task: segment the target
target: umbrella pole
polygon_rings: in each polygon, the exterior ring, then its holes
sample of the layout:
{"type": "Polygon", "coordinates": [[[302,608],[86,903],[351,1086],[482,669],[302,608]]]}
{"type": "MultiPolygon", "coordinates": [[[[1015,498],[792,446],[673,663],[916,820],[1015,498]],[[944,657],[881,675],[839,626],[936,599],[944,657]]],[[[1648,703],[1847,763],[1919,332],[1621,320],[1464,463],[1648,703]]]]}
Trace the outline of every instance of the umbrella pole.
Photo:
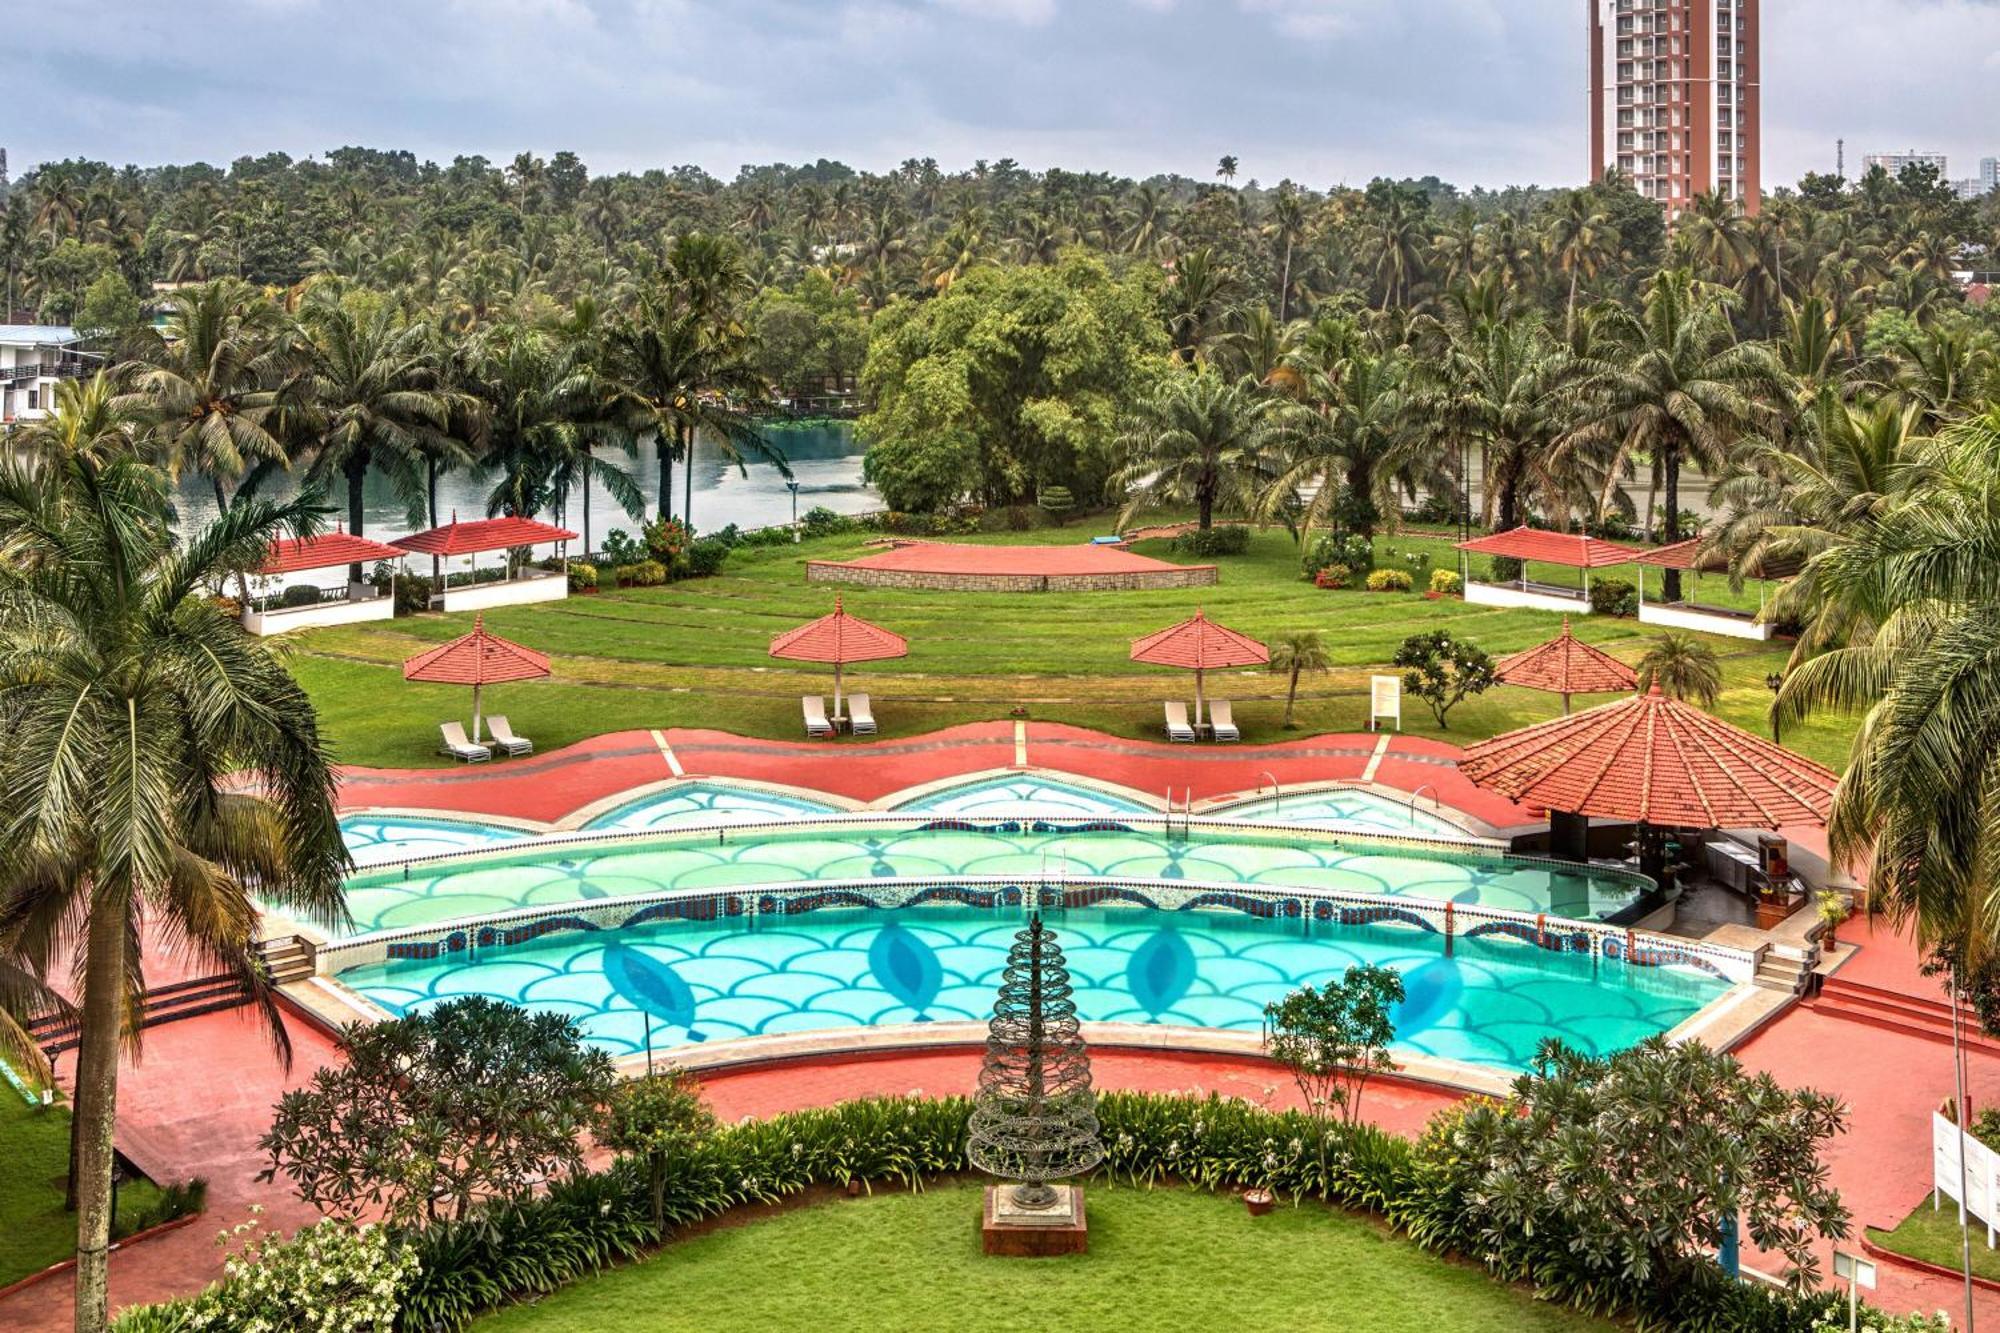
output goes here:
{"type": "Polygon", "coordinates": [[[833,722],[837,730],[842,720],[842,676],[843,664],[836,661],[835,666],[833,722]]]}
{"type": "Polygon", "coordinates": [[[481,692],[482,686],[476,682],[473,687],[473,708],[474,716],[472,738],[474,744],[481,744],[481,692]]]}
{"type": "Polygon", "coordinates": [[[1571,697],[1569,693],[1562,693],[1563,715],[1568,716],[1571,711],[1571,697]]]}
{"type": "Polygon", "coordinates": [[[1198,734],[1203,723],[1204,697],[1204,671],[1200,668],[1195,669],[1195,681],[1196,689],[1194,726],[1198,734]]]}

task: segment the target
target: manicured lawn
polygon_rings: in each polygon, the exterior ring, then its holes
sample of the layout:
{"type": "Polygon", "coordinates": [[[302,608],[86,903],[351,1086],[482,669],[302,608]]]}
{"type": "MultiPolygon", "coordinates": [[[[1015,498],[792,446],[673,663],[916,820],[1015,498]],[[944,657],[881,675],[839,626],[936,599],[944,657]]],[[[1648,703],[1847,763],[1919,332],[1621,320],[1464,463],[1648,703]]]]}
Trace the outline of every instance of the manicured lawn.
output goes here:
{"type": "Polygon", "coordinates": [[[517,1307],[478,1322],[485,1333],[595,1333],[599,1330],[869,1329],[990,1330],[1369,1330],[1373,1333],[1608,1329],[1613,1326],[1549,1307],[1470,1268],[1441,1260],[1358,1219],[1315,1206],[1284,1207],[1253,1221],[1235,1198],[1182,1189],[1088,1189],[1089,1254],[1040,1260],[988,1259],[979,1250],[980,1186],[963,1182],[926,1191],[820,1204],[677,1243],[651,1260],[587,1280],[533,1305],[517,1307]]]}
{"type": "MultiPolygon", "coordinates": [[[[1941,1200],[1935,1211],[1927,1197],[1893,1230],[1868,1228],[1869,1240],[1887,1250],[1957,1271],[1961,1264],[1961,1235],[1956,1206],[1948,1200],[1941,1200]]],[[[1970,1222],[1972,1238],[1971,1253],[1974,1274],[2000,1281],[2000,1250],[1987,1248],[1985,1227],[1976,1218],[1970,1222]]]]}
{"type": "MultiPolygon", "coordinates": [[[[1286,533],[1257,533],[1247,555],[1222,559],[1221,586],[1198,589],[1036,595],[845,589],[847,608],[909,637],[908,658],[859,668],[849,677],[873,695],[885,736],[907,735],[961,722],[1001,717],[1023,704],[1032,718],[1077,723],[1136,738],[1157,733],[1160,698],[1192,695],[1188,674],[1138,666],[1127,660],[1130,640],[1200,609],[1267,642],[1302,628],[1322,631],[1336,664],[1332,673],[1303,680],[1297,722],[1306,731],[1358,730],[1366,721],[1368,675],[1384,668],[1406,635],[1447,626],[1498,656],[1541,642],[1559,629],[1558,616],[1405,594],[1317,590],[1298,576],[1298,548],[1286,533]]],[[[746,734],[788,738],[799,734],[798,694],[830,690],[830,674],[772,661],[766,652],[772,635],[832,608],[834,589],[804,582],[804,560],[847,558],[865,551],[865,536],[854,535],[734,552],[724,575],[661,588],[608,593],[488,613],[491,629],[554,655],[555,680],[491,689],[488,702],[545,749],[626,727],[709,726],[746,734]]],[[[436,722],[470,713],[467,690],[404,684],[395,666],[410,654],[468,630],[472,617],[457,614],[311,632],[298,636],[295,661],[343,761],[379,765],[435,765],[436,722]]],[[[1555,697],[1503,687],[1460,706],[1442,733],[1417,700],[1405,700],[1406,730],[1464,741],[1556,715],[1555,697]]],[[[1787,649],[1717,638],[1727,677],[1719,714],[1761,731],[1770,697],[1763,678],[1783,664],[1787,649]]],[[[1246,741],[1281,740],[1283,678],[1256,670],[1211,677],[1211,693],[1234,698],[1246,741]]],[[[1633,621],[1581,616],[1573,625],[1579,636],[1635,661],[1652,635],[1633,621]]],[[[1824,721],[1785,738],[1807,755],[1837,766],[1844,761],[1850,725],[1824,721]]],[[[1385,566],[1419,550],[1441,567],[1456,566],[1448,537],[1405,534],[1377,539],[1385,566]]],[[[1072,542],[1086,538],[1087,524],[1063,530],[994,535],[980,540],[1072,542]]],[[[1755,602],[1754,590],[1731,600],[1724,579],[1709,577],[1703,598],[1755,602]]],[[[1166,558],[1165,541],[1140,548],[1166,558]]],[[[1534,571],[1554,581],[1565,571],[1534,571]]]]}
{"type": "MultiPolygon", "coordinates": [[[[74,1251],[76,1220],[63,1208],[70,1116],[61,1105],[43,1111],[29,1106],[12,1086],[0,1080],[0,1179],[6,1183],[0,1190],[0,1287],[71,1256],[74,1251]]],[[[120,1210],[150,1206],[159,1193],[149,1182],[120,1186],[120,1210]]]]}

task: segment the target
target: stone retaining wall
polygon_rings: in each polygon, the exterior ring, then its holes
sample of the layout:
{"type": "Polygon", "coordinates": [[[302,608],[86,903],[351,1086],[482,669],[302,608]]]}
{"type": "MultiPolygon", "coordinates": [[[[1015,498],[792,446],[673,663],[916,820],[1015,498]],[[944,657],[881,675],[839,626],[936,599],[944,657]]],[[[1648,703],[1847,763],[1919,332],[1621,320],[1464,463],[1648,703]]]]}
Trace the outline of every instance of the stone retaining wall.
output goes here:
{"type": "Polygon", "coordinates": [[[1216,565],[1181,566],[1153,571],[1095,574],[1048,575],[964,574],[874,568],[833,562],[807,561],[808,583],[837,583],[871,587],[947,591],[1022,592],[1133,591],[1212,586],[1219,582],[1216,565]]]}

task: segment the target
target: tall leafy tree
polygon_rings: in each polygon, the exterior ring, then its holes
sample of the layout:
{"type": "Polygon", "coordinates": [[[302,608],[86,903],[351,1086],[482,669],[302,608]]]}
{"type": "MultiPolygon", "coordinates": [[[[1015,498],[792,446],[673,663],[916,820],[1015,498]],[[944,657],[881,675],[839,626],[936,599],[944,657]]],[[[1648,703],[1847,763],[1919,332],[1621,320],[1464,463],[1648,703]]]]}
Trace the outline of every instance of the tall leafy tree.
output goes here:
{"type": "Polygon", "coordinates": [[[41,979],[65,967],[82,1016],[76,1073],[77,1211],[76,1328],[91,1333],[106,1328],[113,1138],[120,1053],[137,1045],[146,983],[141,927],[203,970],[230,974],[251,992],[282,1051],[284,1029],[255,956],[259,914],[250,894],[300,919],[334,926],[344,918],[340,877],[347,861],[334,810],[334,780],[309,700],[265,642],[248,636],[207,596],[211,584],[262,561],[272,537],[307,520],[307,507],[237,504],[182,547],[170,537],[163,479],[129,452],[47,448],[0,459],[0,712],[9,722],[0,744],[0,953],[41,979]]]}

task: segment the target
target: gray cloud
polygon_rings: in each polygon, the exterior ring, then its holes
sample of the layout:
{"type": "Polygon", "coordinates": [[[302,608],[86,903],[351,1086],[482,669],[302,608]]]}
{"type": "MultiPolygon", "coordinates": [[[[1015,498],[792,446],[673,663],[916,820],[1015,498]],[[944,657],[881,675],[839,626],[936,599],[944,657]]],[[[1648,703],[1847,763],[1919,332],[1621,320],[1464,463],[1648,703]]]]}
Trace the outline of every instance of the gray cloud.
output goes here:
{"type": "MultiPolygon", "coordinates": [[[[1142,174],[1169,169],[1205,176],[1222,152],[1239,155],[1244,175],[1325,185],[1386,173],[1435,174],[1464,183],[1570,183],[1584,173],[1583,17],[1577,0],[174,0],[100,0],[87,22],[40,25],[32,42],[0,47],[0,79],[12,106],[37,108],[0,127],[15,166],[73,154],[147,163],[284,150],[300,156],[348,143],[409,148],[425,157],[573,148],[597,171],[697,162],[726,178],[743,162],[837,157],[875,169],[927,154],[954,168],[980,157],[1142,174]]],[[[1773,0],[1765,5],[1766,180],[1831,166],[1834,138],[1846,136],[1850,154],[1912,146],[1951,152],[1956,175],[2000,149],[2000,10],[1986,0],[1773,0]]]]}

